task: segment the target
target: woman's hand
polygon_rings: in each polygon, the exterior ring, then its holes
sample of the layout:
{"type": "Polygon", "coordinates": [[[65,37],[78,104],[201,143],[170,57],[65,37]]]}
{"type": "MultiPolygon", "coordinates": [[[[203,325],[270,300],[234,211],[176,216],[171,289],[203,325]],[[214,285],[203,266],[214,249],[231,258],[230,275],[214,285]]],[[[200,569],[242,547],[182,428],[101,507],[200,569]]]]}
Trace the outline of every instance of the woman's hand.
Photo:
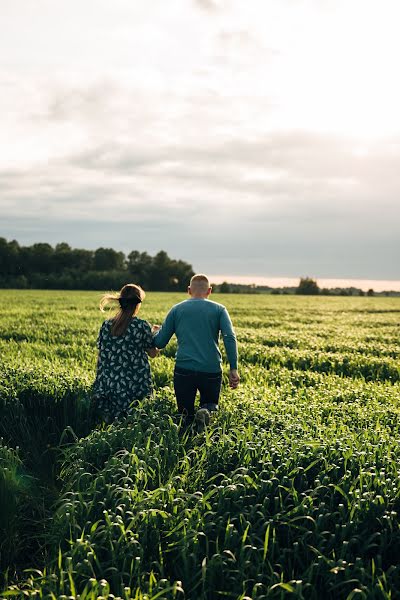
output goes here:
{"type": "Polygon", "coordinates": [[[146,349],[147,354],[152,358],[155,358],[160,352],[160,350],[158,348],[154,347],[152,348],[150,348],[146,349]]]}

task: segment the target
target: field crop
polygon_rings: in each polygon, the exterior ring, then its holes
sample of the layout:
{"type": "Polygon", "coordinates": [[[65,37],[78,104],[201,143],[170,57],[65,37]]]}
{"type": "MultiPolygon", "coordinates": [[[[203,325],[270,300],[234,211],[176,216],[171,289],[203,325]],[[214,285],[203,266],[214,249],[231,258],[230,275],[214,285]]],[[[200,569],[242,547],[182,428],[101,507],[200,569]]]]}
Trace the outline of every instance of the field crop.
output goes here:
{"type": "MultiPolygon", "coordinates": [[[[219,413],[204,433],[183,431],[176,416],[172,384],[174,342],[152,364],[155,398],[144,401],[128,419],[112,425],[92,425],[90,392],[95,370],[97,333],[103,317],[98,310],[99,293],[81,292],[1,291],[0,338],[0,561],[2,597],[162,600],[255,600],[293,598],[309,600],[400,599],[400,320],[400,298],[334,298],[252,295],[226,295],[213,298],[228,306],[239,340],[241,386],[235,391],[230,390],[225,379],[219,413]]],[[[182,295],[149,293],[139,316],[157,324],[182,295]]]]}

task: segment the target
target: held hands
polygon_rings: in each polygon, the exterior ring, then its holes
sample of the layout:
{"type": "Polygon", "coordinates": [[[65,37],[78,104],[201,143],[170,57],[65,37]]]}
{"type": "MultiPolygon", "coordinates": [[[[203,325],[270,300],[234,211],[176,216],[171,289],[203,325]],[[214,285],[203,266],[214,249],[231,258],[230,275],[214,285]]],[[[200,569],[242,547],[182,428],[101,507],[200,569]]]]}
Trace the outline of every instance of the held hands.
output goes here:
{"type": "Polygon", "coordinates": [[[153,358],[157,357],[160,352],[159,348],[153,347],[151,348],[146,349],[147,354],[152,358],[153,358]]]}
{"type": "Polygon", "coordinates": [[[238,373],[237,369],[231,369],[229,373],[229,384],[231,389],[235,389],[238,387],[240,379],[239,373],[238,373]]]}

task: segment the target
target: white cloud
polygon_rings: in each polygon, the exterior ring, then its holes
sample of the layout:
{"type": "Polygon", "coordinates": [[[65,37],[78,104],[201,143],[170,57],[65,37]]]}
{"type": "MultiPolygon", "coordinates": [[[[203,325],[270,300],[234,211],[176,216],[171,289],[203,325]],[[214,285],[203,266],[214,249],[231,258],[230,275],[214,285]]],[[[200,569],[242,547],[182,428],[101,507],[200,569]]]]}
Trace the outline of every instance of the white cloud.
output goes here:
{"type": "Polygon", "coordinates": [[[380,6],[380,30],[376,22],[376,2],[353,0],[292,2],[255,0],[249,2],[208,0],[135,3],[93,0],[83,3],[42,0],[34,5],[26,0],[4,0],[0,32],[0,127],[5,141],[0,148],[0,209],[9,237],[27,236],[27,218],[50,223],[55,232],[64,223],[66,240],[78,234],[77,221],[103,236],[107,223],[114,232],[115,246],[120,247],[120,231],[133,226],[144,250],[156,242],[147,236],[150,230],[160,245],[186,258],[217,254],[222,266],[225,253],[238,268],[243,253],[243,270],[250,258],[258,270],[275,267],[283,273],[302,264],[325,263],[331,275],[343,275],[343,254],[352,257],[348,269],[362,269],[362,260],[395,276],[397,265],[394,259],[399,219],[400,177],[397,166],[400,147],[399,86],[395,71],[400,42],[396,30],[397,3],[386,0],[380,6]]]}

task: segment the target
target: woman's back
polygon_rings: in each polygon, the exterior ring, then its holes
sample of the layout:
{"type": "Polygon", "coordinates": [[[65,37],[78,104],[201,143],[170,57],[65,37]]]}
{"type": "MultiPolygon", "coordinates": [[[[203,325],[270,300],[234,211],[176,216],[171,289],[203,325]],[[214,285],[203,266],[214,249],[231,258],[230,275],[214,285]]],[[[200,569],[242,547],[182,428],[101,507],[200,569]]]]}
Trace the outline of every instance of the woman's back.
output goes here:
{"type": "Polygon", "coordinates": [[[128,411],[129,406],[134,400],[138,400],[150,395],[152,390],[150,367],[146,350],[154,346],[150,325],[144,320],[134,316],[130,321],[123,334],[116,336],[112,334],[113,319],[105,320],[100,330],[97,342],[99,353],[96,378],[93,389],[95,399],[100,411],[107,419],[120,417],[128,411]]]}

